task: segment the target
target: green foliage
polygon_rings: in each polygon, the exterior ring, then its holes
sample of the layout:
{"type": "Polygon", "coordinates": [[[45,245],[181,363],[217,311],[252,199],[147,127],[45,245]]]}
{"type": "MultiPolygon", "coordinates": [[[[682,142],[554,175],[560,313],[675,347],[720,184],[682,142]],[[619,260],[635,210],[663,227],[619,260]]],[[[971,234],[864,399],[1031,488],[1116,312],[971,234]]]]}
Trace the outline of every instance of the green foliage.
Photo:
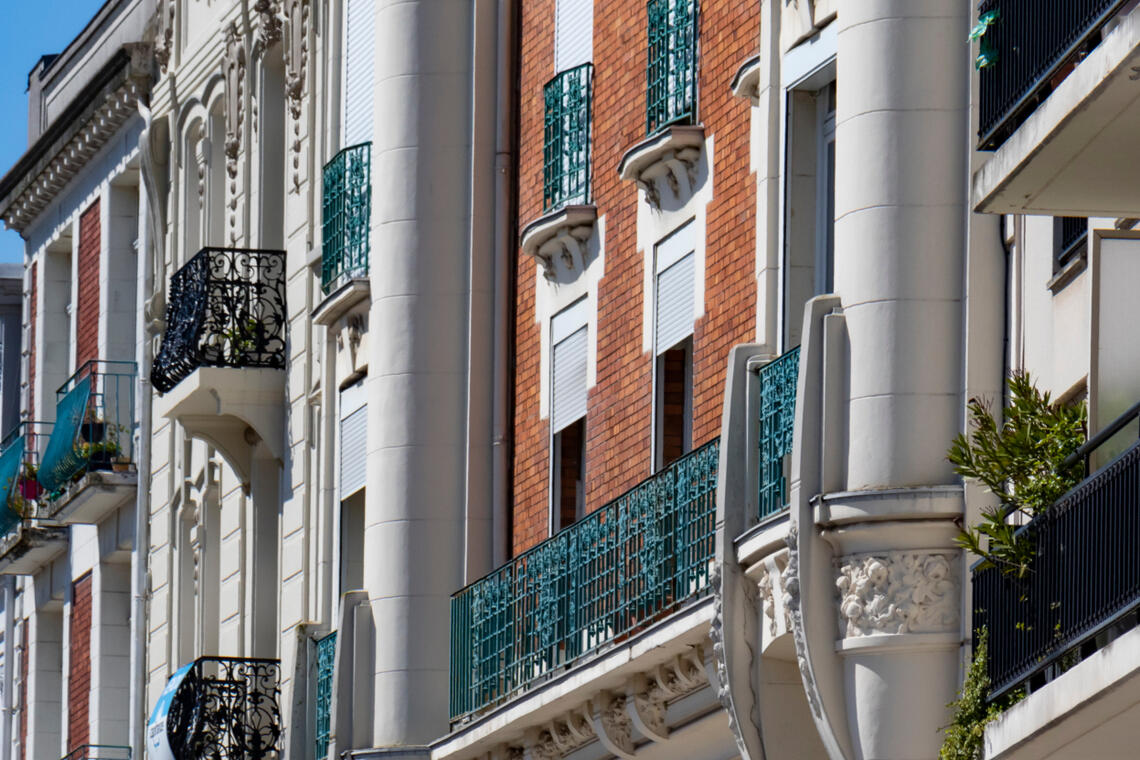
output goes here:
{"type": "Polygon", "coordinates": [[[945,737],[938,760],[982,760],[984,748],[984,732],[987,725],[992,722],[1005,710],[1024,696],[1022,692],[1015,692],[991,703],[986,703],[991,684],[987,672],[988,630],[984,627],[979,630],[978,643],[957,699],[948,705],[955,711],[952,723],[944,729],[945,737]]]}
{"type": "Polygon", "coordinates": [[[1040,514],[1079,482],[1083,476],[1083,462],[1064,468],[1063,461],[1085,441],[1086,404],[1067,405],[1053,402],[1049,393],[1041,393],[1025,372],[1015,372],[1009,377],[1010,405],[1004,412],[1004,422],[999,424],[988,401],[975,398],[968,403],[970,432],[955,437],[947,456],[958,474],[980,483],[999,499],[998,505],[984,509],[980,524],[966,528],[957,539],[957,544],[984,559],[982,567],[994,566],[1021,579],[1028,573],[1034,550],[1027,539],[1017,536],[1018,526],[1009,524],[1006,516],[1016,512],[1029,519],[1040,514]]]}

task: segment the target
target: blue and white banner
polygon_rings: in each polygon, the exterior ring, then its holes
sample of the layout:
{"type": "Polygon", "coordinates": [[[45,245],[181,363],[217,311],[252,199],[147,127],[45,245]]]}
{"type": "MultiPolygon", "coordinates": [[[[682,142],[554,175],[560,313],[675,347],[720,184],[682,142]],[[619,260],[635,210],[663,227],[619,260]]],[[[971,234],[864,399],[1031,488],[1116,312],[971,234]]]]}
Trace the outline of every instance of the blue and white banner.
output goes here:
{"type": "Polygon", "coordinates": [[[182,682],[193,666],[192,661],[178,669],[170,678],[164,690],[160,696],[149,719],[147,729],[146,744],[150,760],[175,760],[169,741],[167,718],[175,695],[182,682]]]}

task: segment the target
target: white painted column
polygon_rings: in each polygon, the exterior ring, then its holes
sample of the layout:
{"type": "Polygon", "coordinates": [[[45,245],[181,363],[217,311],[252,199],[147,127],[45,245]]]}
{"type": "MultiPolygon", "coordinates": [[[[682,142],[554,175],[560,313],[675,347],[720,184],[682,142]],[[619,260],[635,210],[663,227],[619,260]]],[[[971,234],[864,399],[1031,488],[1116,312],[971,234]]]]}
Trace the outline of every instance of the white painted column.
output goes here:
{"type": "Polygon", "coordinates": [[[837,612],[848,722],[855,758],[935,758],[957,681],[962,558],[950,541],[958,530],[949,519],[961,513],[961,495],[945,452],[961,426],[963,370],[963,291],[968,190],[969,120],[969,57],[965,48],[970,6],[962,0],[866,0],[844,5],[838,17],[838,67],[835,282],[846,323],[850,362],[845,494],[835,496],[845,510],[826,533],[838,554],[839,579],[851,582],[851,599],[882,596],[886,602],[915,584],[928,584],[930,595],[915,604],[927,607],[931,617],[918,624],[881,624],[860,616],[854,603],[837,612]],[[875,572],[889,571],[890,582],[879,587],[875,572]]]}
{"type": "Polygon", "coordinates": [[[468,289],[472,3],[465,0],[376,0],[376,22],[370,338],[368,389],[368,470],[366,492],[364,581],[375,622],[373,740],[376,746],[423,744],[447,732],[449,596],[462,585],[464,560],[465,383],[468,289]]]}

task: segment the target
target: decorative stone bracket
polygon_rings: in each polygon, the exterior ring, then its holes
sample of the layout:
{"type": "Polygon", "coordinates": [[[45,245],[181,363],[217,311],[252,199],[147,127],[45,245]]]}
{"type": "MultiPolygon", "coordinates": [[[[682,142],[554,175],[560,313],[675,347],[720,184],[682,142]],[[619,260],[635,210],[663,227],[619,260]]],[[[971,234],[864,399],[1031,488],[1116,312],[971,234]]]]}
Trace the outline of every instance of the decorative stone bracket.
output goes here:
{"type": "Polygon", "coordinates": [[[647,200],[654,209],[661,209],[661,201],[658,181],[666,181],[676,197],[681,195],[681,176],[685,177],[689,193],[696,182],[696,170],[704,144],[705,137],[704,126],[672,126],[632,147],[624,154],[618,168],[620,179],[634,181],[645,193],[647,200]]]}
{"type": "Polygon", "coordinates": [[[536,259],[542,267],[545,278],[552,282],[561,278],[571,280],[585,271],[586,245],[593,232],[597,218],[597,208],[592,205],[571,205],[545,215],[527,225],[522,231],[520,245],[524,253],[536,259]]]}
{"type": "Polygon", "coordinates": [[[734,96],[749,99],[754,106],[758,104],[761,67],[761,56],[757,54],[744,61],[737,70],[731,83],[731,91],[734,96]]]}

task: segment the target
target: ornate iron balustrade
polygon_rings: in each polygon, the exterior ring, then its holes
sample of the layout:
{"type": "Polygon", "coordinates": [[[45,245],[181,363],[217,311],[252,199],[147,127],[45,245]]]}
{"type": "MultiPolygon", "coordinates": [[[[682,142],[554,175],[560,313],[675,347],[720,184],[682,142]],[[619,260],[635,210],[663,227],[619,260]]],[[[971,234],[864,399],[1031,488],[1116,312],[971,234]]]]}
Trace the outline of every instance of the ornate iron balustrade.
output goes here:
{"type": "Polygon", "coordinates": [[[317,672],[315,713],[315,757],[320,760],[327,756],[330,737],[330,724],[337,632],[333,632],[316,641],[317,657],[317,672]]]}
{"type": "Polygon", "coordinates": [[[1000,146],[1050,92],[1065,67],[1075,62],[1075,57],[1099,43],[1102,27],[1128,0],[983,0],[979,6],[979,18],[994,12],[998,14],[986,28],[980,40],[989,63],[979,69],[979,147],[984,150],[993,150],[1000,146]]]}
{"type": "Polygon", "coordinates": [[[38,482],[50,493],[57,493],[71,480],[89,470],[128,469],[133,462],[134,393],[136,378],[136,365],[132,362],[92,360],[86,363],[57,390],[56,421],[38,470],[38,482]]]}
{"type": "Polygon", "coordinates": [[[795,347],[759,370],[759,436],[758,482],[759,486],[759,518],[763,520],[784,510],[787,506],[787,486],[785,472],[785,460],[792,453],[800,348],[795,347]]]}
{"type": "Polygon", "coordinates": [[[327,294],[349,278],[367,277],[369,268],[371,215],[371,142],[342,149],[323,169],[322,222],[322,289],[327,294]]]}
{"type": "Polygon", "coordinates": [[[593,64],[584,64],[558,74],[544,86],[545,120],[544,124],[543,185],[544,211],[551,212],[571,204],[588,204],[591,198],[590,185],[592,82],[593,64]]]}
{"type": "Polygon", "coordinates": [[[676,611],[683,602],[706,593],[714,551],[715,497],[719,441],[713,440],[573,525],[453,595],[451,605],[451,716],[453,723],[510,699],[541,677],[569,664],[605,644],[625,637],[676,611]]]}
{"type": "Polygon", "coordinates": [[[1140,454],[1139,442],[1083,482],[1020,530],[1035,546],[1035,556],[1028,577],[1020,581],[993,568],[975,569],[973,576],[973,624],[975,631],[986,625],[989,631],[989,670],[992,700],[1041,673],[1065,656],[1140,607],[1140,454]]]}
{"type": "Polygon", "coordinates": [[[39,516],[39,506],[44,500],[44,491],[37,478],[42,454],[50,437],[53,424],[39,421],[23,421],[6,436],[0,446],[0,535],[6,535],[23,521],[39,516]]]}
{"type": "Polygon", "coordinates": [[[176,760],[256,760],[279,756],[282,727],[279,704],[279,661],[272,659],[202,657],[197,659],[174,695],[167,718],[167,728],[172,751],[176,760]]]}
{"type": "Polygon", "coordinates": [[[204,248],[171,277],[169,299],[166,311],[166,328],[160,350],[152,367],[151,380],[158,392],[168,392],[200,366],[285,368],[286,321],[285,280],[286,257],[284,251],[204,248]]]}
{"type": "Polygon", "coordinates": [[[130,746],[118,745],[85,744],[77,747],[64,756],[61,760],[131,760],[131,750],[130,746]]]}
{"type": "Polygon", "coordinates": [[[697,64],[697,0],[649,0],[647,4],[648,30],[647,95],[646,132],[651,135],[672,124],[694,122],[696,117],[698,69],[697,64]]]}

